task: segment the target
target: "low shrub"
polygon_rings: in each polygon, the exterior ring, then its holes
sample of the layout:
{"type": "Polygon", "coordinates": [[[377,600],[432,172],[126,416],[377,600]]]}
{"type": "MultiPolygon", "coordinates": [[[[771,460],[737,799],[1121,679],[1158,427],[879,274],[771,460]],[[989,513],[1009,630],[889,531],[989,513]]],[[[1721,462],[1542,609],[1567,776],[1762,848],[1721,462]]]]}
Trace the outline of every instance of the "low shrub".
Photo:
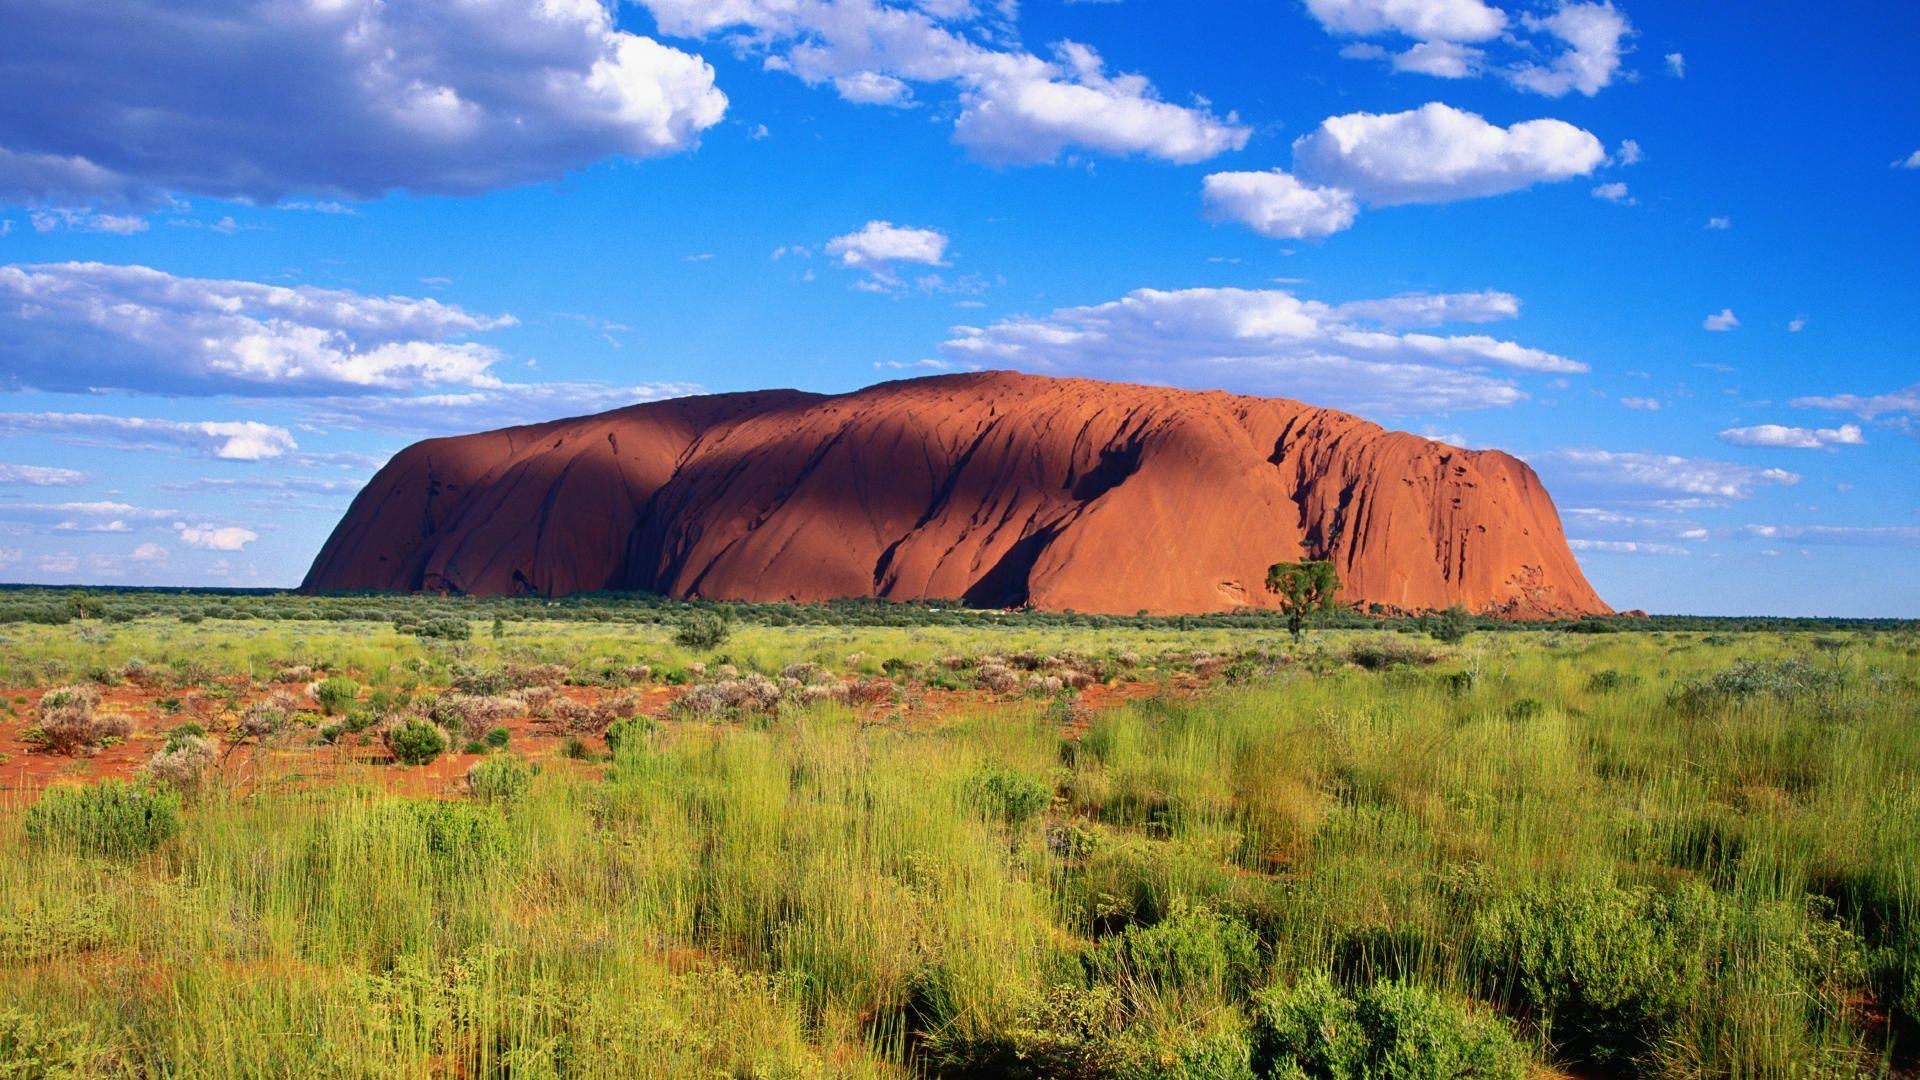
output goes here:
{"type": "Polygon", "coordinates": [[[1176,900],[1164,918],[1150,925],[1134,925],[1106,941],[1094,964],[1136,993],[1144,990],[1166,995],[1199,993],[1205,1000],[1234,1001],[1247,998],[1261,969],[1257,934],[1242,921],[1204,906],[1176,900]]]}
{"type": "Polygon", "coordinates": [[[199,789],[218,756],[217,743],[198,731],[178,731],[173,734],[166,745],[151,756],[141,771],[153,783],[190,793],[199,789]]]}
{"type": "Polygon", "coordinates": [[[89,754],[112,741],[126,738],[133,730],[132,719],[123,715],[98,713],[100,698],[98,690],[91,685],[71,685],[52,689],[43,695],[38,705],[38,724],[22,735],[23,740],[48,752],[69,755],[89,754]]]}
{"type": "Polygon", "coordinates": [[[1477,949],[1488,971],[1515,979],[1523,1003],[1538,1014],[1543,1033],[1568,1057],[1607,1065],[1624,1065],[1648,1053],[1697,1001],[1706,975],[1701,926],[1685,894],[1665,895],[1646,888],[1627,888],[1608,883],[1569,883],[1495,900],[1481,913],[1476,926],[1477,949]]]}
{"type": "Polygon", "coordinates": [[[659,725],[652,717],[636,716],[614,722],[606,729],[604,736],[610,752],[617,755],[623,747],[636,748],[644,746],[659,725]]]}
{"type": "Polygon", "coordinates": [[[54,1024],[35,1015],[0,1007],[0,1076],[25,1080],[63,1080],[120,1074],[107,1043],[82,1024],[54,1024]]]}
{"type": "Polygon", "coordinates": [[[1054,791],[1050,786],[1027,774],[988,765],[967,779],[965,789],[968,800],[985,815],[1016,829],[1033,819],[1051,803],[1054,791]]]}
{"type": "Polygon", "coordinates": [[[180,794],[110,779],[94,785],[53,787],[44,792],[23,818],[26,836],[32,842],[118,856],[132,855],[151,851],[178,833],[182,825],[180,794]]]}
{"type": "Polygon", "coordinates": [[[525,763],[510,755],[485,758],[470,767],[466,777],[469,790],[479,801],[487,803],[510,803],[525,794],[533,779],[533,770],[525,763]]]}
{"type": "Polygon", "coordinates": [[[727,622],[718,615],[708,612],[696,611],[688,614],[680,622],[674,634],[674,641],[682,647],[705,651],[717,649],[726,643],[730,636],[730,628],[727,622]]]}
{"type": "Polygon", "coordinates": [[[382,733],[382,740],[387,749],[400,764],[412,766],[430,764],[448,749],[449,740],[440,728],[424,720],[414,719],[388,726],[382,733]]]}
{"type": "Polygon", "coordinates": [[[1400,981],[1380,981],[1351,994],[1340,989],[1327,975],[1318,973],[1288,987],[1272,987],[1256,995],[1255,1068],[1261,1076],[1329,1080],[1468,1080],[1518,1079],[1529,1074],[1529,1057],[1505,1021],[1492,1013],[1400,981]]]}
{"type": "Polygon", "coordinates": [[[1609,668],[1594,672],[1587,681],[1586,688],[1588,693],[1603,694],[1624,690],[1640,682],[1638,675],[1609,668]]]}
{"type": "Polygon", "coordinates": [[[740,714],[770,713],[779,705],[782,695],[780,686],[762,675],[750,674],[742,678],[726,679],[695,686],[673,704],[675,710],[695,717],[711,719],[740,714]]]}
{"type": "Polygon", "coordinates": [[[1748,660],[1704,678],[1682,684],[1671,693],[1669,701],[1684,714],[1695,715],[1720,705],[1743,702],[1762,697],[1788,702],[1837,687],[1842,680],[1838,672],[1794,659],[1771,662],[1748,660]]]}
{"type": "Polygon", "coordinates": [[[346,710],[357,700],[360,689],[359,684],[351,679],[339,676],[334,676],[321,681],[315,685],[313,694],[323,713],[328,716],[335,716],[346,710]]]}

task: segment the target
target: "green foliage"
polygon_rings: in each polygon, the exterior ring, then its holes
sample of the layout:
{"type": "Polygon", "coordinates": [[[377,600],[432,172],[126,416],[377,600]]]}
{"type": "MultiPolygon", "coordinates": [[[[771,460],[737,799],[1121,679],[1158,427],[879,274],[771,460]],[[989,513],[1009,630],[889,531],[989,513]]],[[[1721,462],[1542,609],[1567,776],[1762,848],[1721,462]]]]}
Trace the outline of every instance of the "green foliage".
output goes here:
{"type": "Polygon", "coordinates": [[[649,716],[638,715],[616,721],[609,726],[604,734],[610,753],[617,756],[624,748],[643,748],[658,727],[658,722],[649,716]]]}
{"type": "Polygon", "coordinates": [[[1529,1074],[1529,1057],[1505,1022],[1485,1008],[1474,1008],[1421,987],[1393,980],[1380,981],[1353,993],[1344,992],[1324,974],[1316,974],[1288,987],[1273,987],[1258,994],[1254,1061],[1262,1076],[1306,1080],[1469,1080],[1519,1079],[1529,1074]]]}
{"type": "Polygon", "coordinates": [[[988,765],[968,778],[965,788],[969,801],[984,814],[1017,829],[1046,809],[1052,800],[1053,792],[1048,785],[1026,774],[988,765]]]}
{"type": "Polygon", "coordinates": [[[1428,633],[1434,639],[1447,644],[1456,644],[1465,640],[1475,628],[1472,615],[1463,605],[1455,604],[1431,616],[1428,620],[1428,633]]]}
{"type": "Polygon", "coordinates": [[[724,645],[730,638],[731,630],[726,620],[717,614],[704,611],[692,611],[681,619],[674,635],[674,641],[682,647],[704,651],[712,651],[724,645]]]}
{"type": "Polygon", "coordinates": [[[439,727],[422,720],[410,720],[388,730],[384,738],[386,746],[400,764],[414,766],[429,764],[443,754],[448,749],[448,739],[439,727]]]}
{"type": "Polygon", "coordinates": [[[1164,919],[1147,926],[1132,926],[1107,942],[1095,965],[1116,974],[1124,982],[1131,982],[1161,994],[1201,991],[1214,1000],[1238,1000],[1247,997],[1260,970],[1259,945],[1256,933],[1241,920],[1206,907],[1178,901],[1164,919]]]}
{"type": "Polygon", "coordinates": [[[176,792],[159,790],[110,779],[94,785],[50,787],[26,813],[23,827],[30,842],[114,856],[137,855],[154,849],[181,831],[181,796],[176,792]]]}
{"type": "Polygon", "coordinates": [[[1306,626],[1316,618],[1335,609],[1341,584],[1333,563],[1325,560],[1306,560],[1298,562],[1280,562],[1269,567],[1265,583],[1267,591],[1280,596],[1280,607],[1290,633],[1297,642],[1306,626]]]}
{"type": "Polygon", "coordinates": [[[482,802],[513,802],[523,796],[531,785],[533,777],[533,769],[518,758],[503,755],[486,758],[475,763],[467,772],[468,789],[482,802]]]}
{"type": "Polygon", "coordinates": [[[497,750],[504,749],[510,744],[511,734],[507,728],[501,727],[495,727],[486,733],[482,741],[487,748],[497,750]]]}
{"type": "Polygon", "coordinates": [[[119,1073],[112,1065],[112,1055],[104,1042],[83,1024],[57,1024],[15,1009],[0,1007],[0,1077],[9,1080],[77,1080],[119,1073]]]}
{"type": "Polygon", "coordinates": [[[346,711],[356,701],[360,691],[360,685],[352,679],[339,676],[334,676],[321,681],[315,687],[315,697],[325,715],[334,716],[346,711]]]}

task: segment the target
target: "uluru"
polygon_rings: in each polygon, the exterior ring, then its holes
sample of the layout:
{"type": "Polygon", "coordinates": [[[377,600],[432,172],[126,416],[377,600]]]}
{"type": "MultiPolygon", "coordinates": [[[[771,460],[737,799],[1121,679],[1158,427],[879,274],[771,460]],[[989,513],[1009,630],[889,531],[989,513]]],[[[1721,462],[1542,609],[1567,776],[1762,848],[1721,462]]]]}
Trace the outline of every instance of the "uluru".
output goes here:
{"type": "Polygon", "coordinates": [[[357,496],[306,575],[303,589],[554,595],[594,591],[644,591],[691,599],[806,602],[862,597],[1103,613],[1200,613],[1275,606],[1262,584],[1269,564],[1310,557],[1335,562],[1345,605],[1417,612],[1454,606],[1512,618],[1557,618],[1609,612],[1573,558],[1551,498],[1527,464],[1500,451],[1466,450],[1292,400],[983,371],[896,381],[837,396],[786,390],[708,395],[645,403],[585,417],[420,442],[395,455],[357,496]]]}

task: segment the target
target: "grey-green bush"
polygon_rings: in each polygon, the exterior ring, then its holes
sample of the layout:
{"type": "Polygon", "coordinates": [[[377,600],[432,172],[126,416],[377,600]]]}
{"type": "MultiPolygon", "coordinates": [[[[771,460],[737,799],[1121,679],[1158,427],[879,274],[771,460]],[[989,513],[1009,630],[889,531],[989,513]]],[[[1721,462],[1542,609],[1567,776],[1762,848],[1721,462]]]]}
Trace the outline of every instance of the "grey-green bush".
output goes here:
{"type": "Polygon", "coordinates": [[[29,840],[41,844],[66,846],[83,851],[120,856],[149,852],[180,832],[182,799],[178,793],[112,780],[82,787],[56,787],[46,790],[24,816],[24,829],[29,840]]]}

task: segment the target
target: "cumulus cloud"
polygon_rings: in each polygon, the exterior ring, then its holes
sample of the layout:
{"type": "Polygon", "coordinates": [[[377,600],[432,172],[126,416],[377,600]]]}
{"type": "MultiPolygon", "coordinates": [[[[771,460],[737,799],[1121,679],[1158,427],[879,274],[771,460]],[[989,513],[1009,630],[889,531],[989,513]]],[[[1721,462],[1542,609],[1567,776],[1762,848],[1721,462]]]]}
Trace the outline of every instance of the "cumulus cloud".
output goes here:
{"type": "Polygon", "coordinates": [[[1369,37],[1392,33],[1424,41],[1477,42],[1497,38],[1508,25],[1505,13],[1478,0],[1306,0],[1307,11],[1331,34],[1369,37]]]}
{"type": "Polygon", "coordinates": [[[1597,186],[1591,191],[1594,197],[1602,200],[1624,205],[1635,205],[1637,201],[1629,193],[1628,185],[1623,182],[1609,182],[1597,186]]]}
{"type": "Polygon", "coordinates": [[[1307,10],[1329,34],[1364,39],[1412,40],[1413,44],[1396,50],[1363,40],[1340,50],[1348,58],[1386,60],[1394,70],[1460,80],[1495,70],[1514,87],[1555,98],[1575,91],[1591,96],[1611,83],[1621,66],[1625,39],[1634,32],[1626,16],[1608,2],[1561,1],[1549,14],[1523,14],[1516,23],[1503,11],[1477,0],[1307,0],[1307,10]],[[1498,63],[1489,59],[1490,49],[1498,54],[1498,63]]]}
{"type": "Polygon", "coordinates": [[[0,267],[0,373],[13,387],[76,392],[113,388],[180,394],[307,395],[347,391],[370,392],[445,385],[490,386],[499,382],[488,370],[501,356],[492,348],[460,338],[513,325],[512,317],[478,315],[432,299],[369,296],[344,290],[275,286],[251,282],[178,277],[142,266],[68,263],[0,267]]]}
{"type": "Polygon", "coordinates": [[[1897,169],[1914,170],[1920,170],[1920,150],[1915,150],[1911,155],[1895,161],[1892,167],[1897,169]]]}
{"type": "Polygon", "coordinates": [[[1686,71],[1686,61],[1684,55],[1679,52],[1673,52],[1665,55],[1664,60],[1668,73],[1675,78],[1684,78],[1686,71]]]}
{"type": "Polygon", "coordinates": [[[1712,216],[1706,223],[1705,228],[1711,230],[1726,230],[1732,228],[1732,223],[1730,217],[1722,216],[1712,216]]]}
{"type": "Polygon", "coordinates": [[[236,526],[217,527],[176,522],[174,528],[181,542],[190,547],[202,550],[230,552],[242,550],[249,543],[258,539],[258,534],[248,529],[236,526]]]}
{"type": "Polygon", "coordinates": [[[255,421],[179,421],[91,414],[89,413],[0,413],[0,435],[43,434],[82,445],[125,447],[134,449],[179,448],[203,456],[239,461],[261,461],[277,458],[297,448],[289,430],[255,421]]]}
{"type": "Polygon", "coordinates": [[[1797,427],[1776,424],[1763,424],[1752,426],[1731,428],[1720,432],[1717,438],[1729,444],[1748,447],[1800,449],[1828,449],[1839,446],[1864,445],[1866,441],[1859,425],[1848,424],[1829,429],[1797,427]]]}
{"type": "Polygon", "coordinates": [[[1734,330],[1741,325],[1739,320],[1730,308],[1724,308],[1721,312],[1710,315],[1704,319],[1702,324],[1704,329],[1715,332],[1724,332],[1734,330]]]}
{"type": "Polygon", "coordinates": [[[1395,114],[1355,113],[1332,117],[1292,144],[1293,171],[1219,172],[1205,178],[1202,195],[1209,218],[1241,223],[1271,238],[1298,239],[1325,236],[1351,227],[1361,204],[1377,207],[1419,203],[1440,203],[1497,195],[1590,174],[1608,158],[1603,145],[1593,134],[1559,120],[1539,119],[1501,128],[1476,115],[1438,102],[1395,114]]]}
{"type": "Polygon", "coordinates": [[[723,33],[739,47],[764,54],[767,67],[788,71],[811,85],[830,85],[845,99],[858,104],[901,105],[914,85],[950,85],[959,99],[954,138],[977,158],[993,164],[1018,165],[1049,163],[1074,150],[1151,157],[1191,164],[1245,145],[1250,131],[1231,113],[1221,118],[1202,103],[1183,105],[1165,101],[1144,75],[1110,73],[1094,48],[1067,40],[1055,46],[1050,60],[1018,48],[984,44],[975,38],[1004,38],[1003,28],[978,26],[981,16],[972,4],[900,6],[865,0],[637,0],[655,16],[663,34],[700,39],[723,33]]]}
{"type": "Polygon", "coordinates": [[[833,238],[825,246],[826,253],[847,268],[866,269],[902,262],[926,265],[944,265],[945,251],[950,238],[935,229],[897,226],[887,221],[873,220],[857,231],[833,238]]]}
{"type": "Polygon", "coordinates": [[[1293,144],[1294,171],[1315,183],[1345,188],[1372,206],[1445,202],[1496,195],[1589,174],[1607,158],[1604,147],[1596,136],[1564,121],[1542,118],[1502,128],[1474,114],[1435,101],[1414,110],[1391,114],[1356,113],[1332,117],[1293,144]]]}
{"type": "Polygon", "coordinates": [[[394,190],[460,194],[544,180],[607,158],[647,158],[686,150],[722,118],[728,102],[704,59],[616,28],[609,8],[593,0],[483,0],[449,6],[424,0],[236,0],[215,12],[156,0],[109,0],[82,19],[62,0],[20,0],[8,6],[6,35],[0,36],[0,200],[58,206],[93,203],[154,204],[168,190],[269,202],[293,193],[369,199],[394,190]],[[104,27],[111,27],[112,48],[102,46],[104,27]]]}
{"type": "Polygon", "coordinates": [[[1203,182],[1203,198],[1207,215],[1211,220],[1241,223],[1271,239],[1307,239],[1327,236],[1350,228],[1358,214],[1358,202],[1351,191],[1310,185],[1279,169],[1265,172],[1225,172],[1208,175],[1203,182]]]}
{"type": "Polygon", "coordinates": [[[1591,3],[1563,2],[1556,11],[1546,16],[1525,15],[1521,20],[1527,29],[1559,40],[1563,47],[1557,55],[1543,63],[1526,62],[1509,69],[1506,76],[1517,87],[1554,98],[1576,91],[1591,97],[1610,84],[1621,65],[1624,39],[1633,32],[1627,17],[1609,2],[1591,3]]]}
{"type": "Polygon", "coordinates": [[[1338,306],[1302,299],[1284,290],[1202,289],[1171,291],[1142,289],[1105,304],[1058,309],[1044,316],[1010,318],[983,328],[961,326],[941,350],[950,361],[969,367],[1010,367],[1039,372],[1282,395],[1368,413],[1416,414],[1513,404],[1526,396],[1509,374],[1586,371],[1582,363],[1544,351],[1478,334],[1446,336],[1404,331],[1403,327],[1511,318],[1519,303],[1507,294],[1411,295],[1338,306]]]}
{"type": "Polygon", "coordinates": [[[85,482],[89,478],[86,473],[71,469],[52,467],[6,464],[0,464],[0,484],[44,487],[53,486],[70,486],[85,482]]]}
{"type": "Polygon", "coordinates": [[[1729,499],[1751,497],[1759,487],[1798,484],[1800,475],[1776,468],[1759,468],[1709,459],[1644,452],[1623,452],[1594,449],[1568,449],[1529,455],[1529,461],[1572,484],[1595,489],[1636,489],[1729,499]]]}

